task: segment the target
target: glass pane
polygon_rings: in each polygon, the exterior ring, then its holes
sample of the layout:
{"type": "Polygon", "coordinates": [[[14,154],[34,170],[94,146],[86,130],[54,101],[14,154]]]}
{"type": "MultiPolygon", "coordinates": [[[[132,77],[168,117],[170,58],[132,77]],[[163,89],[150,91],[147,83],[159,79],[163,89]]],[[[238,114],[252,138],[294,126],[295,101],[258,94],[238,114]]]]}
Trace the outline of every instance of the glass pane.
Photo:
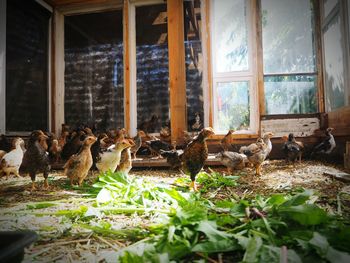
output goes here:
{"type": "Polygon", "coordinates": [[[249,91],[249,81],[242,81],[240,82],[223,82],[217,83],[216,92],[216,106],[215,127],[214,127],[216,131],[227,132],[228,129],[245,130],[249,129],[250,122],[249,91]]]}
{"type": "Polygon", "coordinates": [[[338,2],[338,0],[324,0],[324,4],[323,9],[324,17],[327,17],[334,7],[335,7],[338,2]]]}
{"type": "Polygon", "coordinates": [[[31,131],[37,129],[48,130],[48,125],[48,30],[50,14],[45,8],[33,1],[26,1],[12,0],[7,2],[6,52],[6,131],[31,131]]]}
{"type": "Polygon", "coordinates": [[[120,128],[124,126],[123,75],[123,37],[122,14],[121,9],[117,11],[91,14],[77,15],[65,17],[65,122],[74,127],[82,124],[91,125],[96,124],[98,130],[104,130],[114,128],[120,128]]]}
{"type": "Polygon", "coordinates": [[[169,119],[169,113],[168,62],[167,25],[166,4],[155,5],[136,7],[136,53],[137,75],[137,126],[142,129],[143,123],[152,119],[157,120],[151,126],[148,132],[159,132],[161,127],[168,125],[169,119]]]}
{"type": "Polygon", "coordinates": [[[202,46],[201,25],[200,0],[193,1],[184,1],[185,25],[185,52],[186,74],[186,83],[187,105],[187,110],[188,130],[191,131],[203,128],[204,113],[203,104],[203,89],[202,85],[203,73],[203,59],[202,46]],[[198,128],[195,120],[196,114],[199,114],[201,126],[198,128]]]}
{"type": "Polygon", "coordinates": [[[343,38],[340,27],[340,18],[339,13],[331,22],[325,30],[323,35],[324,43],[324,59],[325,75],[326,97],[326,109],[330,111],[331,110],[336,109],[345,105],[344,68],[343,60],[345,53],[343,50],[342,45],[343,38]]]}
{"type": "Polygon", "coordinates": [[[242,0],[221,0],[219,1],[212,1],[214,13],[214,35],[213,52],[215,55],[215,64],[216,72],[221,72],[243,71],[249,69],[248,54],[248,27],[247,23],[248,7],[248,1],[242,0]]]}
{"type": "Polygon", "coordinates": [[[316,95],[316,76],[282,76],[280,77],[265,77],[264,80],[265,91],[266,109],[267,114],[296,114],[313,113],[317,112],[316,95]]]}
{"type": "Polygon", "coordinates": [[[309,0],[262,0],[262,11],[263,43],[264,73],[285,73],[308,72],[315,72],[315,52],[313,34],[314,27],[313,22],[312,7],[309,0]]]}

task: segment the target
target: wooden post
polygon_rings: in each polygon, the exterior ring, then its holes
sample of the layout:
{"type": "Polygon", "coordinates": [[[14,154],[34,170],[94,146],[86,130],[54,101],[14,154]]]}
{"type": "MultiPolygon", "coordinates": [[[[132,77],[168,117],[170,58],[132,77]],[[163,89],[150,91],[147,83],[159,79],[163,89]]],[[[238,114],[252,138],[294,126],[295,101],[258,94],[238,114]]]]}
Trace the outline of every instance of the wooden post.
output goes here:
{"type": "Polygon", "coordinates": [[[184,39],[184,19],[183,0],[168,0],[167,3],[168,25],[168,34],[169,78],[170,96],[171,128],[171,142],[182,143],[182,131],[187,129],[186,86],[185,58],[184,39]]]}
{"type": "Polygon", "coordinates": [[[123,53],[124,59],[124,124],[125,128],[130,135],[130,79],[130,66],[129,45],[129,0],[124,0],[123,5],[123,34],[124,44],[123,49],[124,55],[123,53]]]}

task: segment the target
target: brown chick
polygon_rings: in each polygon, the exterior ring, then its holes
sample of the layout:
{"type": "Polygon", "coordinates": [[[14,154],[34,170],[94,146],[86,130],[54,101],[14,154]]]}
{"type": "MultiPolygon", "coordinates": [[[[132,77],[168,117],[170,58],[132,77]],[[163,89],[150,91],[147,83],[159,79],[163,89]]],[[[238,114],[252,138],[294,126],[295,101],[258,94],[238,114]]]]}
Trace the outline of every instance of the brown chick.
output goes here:
{"type": "Polygon", "coordinates": [[[233,140],[232,135],[235,130],[231,129],[228,132],[220,142],[221,146],[222,147],[224,151],[228,151],[230,146],[233,144],[233,140]]]}
{"type": "Polygon", "coordinates": [[[86,137],[80,150],[78,153],[71,156],[64,166],[64,175],[68,177],[70,180],[70,184],[73,185],[74,181],[78,180],[78,184],[80,187],[83,181],[86,177],[91,167],[93,162],[91,153],[90,149],[92,144],[96,142],[97,138],[93,136],[89,136],[87,137],[86,137]]]}
{"type": "Polygon", "coordinates": [[[61,154],[62,149],[59,145],[59,144],[58,140],[54,139],[53,138],[50,149],[49,150],[50,156],[51,154],[52,159],[54,162],[58,162],[60,157],[60,152],[61,154]]]}
{"type": "Polygon", "coordinates": [[[6,153],[6,151],[0,150],[0,161],[6,153]]]}
{"type": "Polygon", "coordinates": [[[190,174],[191,181],[190,188],[193,188],[194,191],[197,191],[197,187],[195,181],[195,177],[200,171],[203,167],[206,160],[208,156],[208,150],[206,140],[215,133],[211,127],[203,128],[200,133],[187,145],[181,157],[182,170],[187,174],[190,174]]]}
{"type": "Polygon", "coordinates": [[[140,129],[137,133],[137,135],[133,138],[134,142],[134,144],[131,148],[131,152],[133,160],[134,159],[136,159],[136,154],[140,148],[142,144],[142,136],[145,136],[145,133],[141,130],[140,129]]]}
{"type": "Polygon", "coordinates": [[[121,153],[121,157],[120,162],[115,171],[122,172],[128,174],[132,167],[131,149],[135,144],[132,139],[128,139],[128,141],[130,144],[131,145],[124,149],[123,149],[121,153]]]}
{"type": "Polygon", "coordinates": [[[245,154],[250,162],[253,164],[256,170],[256,175],[261,175],[261,165],[265,159],[267,155],[266,154],[268,147],[264,142],[263,139],[259,138],[256,143],[253,143],[248,146],[244,146],[240,148],[239,152],[245,154]]]}
{"type": "MultiPolygon", "coordinates": [[[[302,143],[303,142],[298,142],[296,141],[293,133],[291,133],[287,136],[287,139],[284,144],[282,149],[285,154],[286,158],[286,161],[289,162],[289,161],[294,162],[297,158],[299,159],[299,163],[301,163],[302,152],[303,152],[304,147],[302,143]]],[[[285,140],[285,136],[283,136],[282,139],[285,140]]]]}
{"type": "Polygon", "coordinates": [[[147,134],[153,132],[155,132],[158,124],[159,118],[156,114],[152,115],[151,119],[147,121],[142,122],[139,126],[138,129],[142,130],[147,134]]]}
{"type": "Polygon", "coordinates": [[[171,131],[170,131],[169,127],[162,127],[160,131],[160,139],[163,140],[169,140],[171,135],[171,131]]]}
{"type": "Polygon", "coordinates": [[[41,143],[49,138],[40,130],[36,130],[31,133],[28,142],[27,149],[24,154],[22,164],[20,170],[29,174],[31,178],[32,182],[32,190],[35,190],[35,181],[37,173],[42,173],[45,179],[44,184],[44,188],[47,189],[48,187],[48,174],[51,168],[49,164],[49,158],[48,154],[41,143]]]}
{"type": "Polygon", "coordinates": [[[184,130],[183,132],[183,136],[184,144],[186,145],[192,141],[193,139],[193,137],[189,132],[184,130]]]}

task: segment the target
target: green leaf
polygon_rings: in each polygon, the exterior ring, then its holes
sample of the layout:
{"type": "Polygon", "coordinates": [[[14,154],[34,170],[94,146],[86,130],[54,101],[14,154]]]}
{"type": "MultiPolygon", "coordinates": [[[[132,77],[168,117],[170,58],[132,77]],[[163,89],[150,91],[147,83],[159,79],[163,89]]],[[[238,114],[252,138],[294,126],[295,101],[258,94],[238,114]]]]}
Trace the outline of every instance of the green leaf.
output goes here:
{"type": "Polygon", "coordinates": [[[96,198],[97,203],[105,203],[109,202],[113,200],[113,195],[112,197],[111,191],[105,188],[103,188],[98,194],[96,198]]]}
{"type": "Polygon", "coordinates": [[[285,202],[286,200],[285,195],[279,194],[274,194],[276,195],[272,195],[269,199],[268,197],[268,204],[272,205],[277,206],[285,202]]]}
{"type": "Polygon", "coordinates": [[[287,218],[290,218],[299,223],[303,225],[318,225],[327,221],[328,219],[327,214],[324,210],[313,204],[306,204],[302,205],[286,207],[279,207],[278,212],[282,215],[287,218]]]}
{"type": "Polygon", "coordinates": [[[304,192],[294,195],[291,199],[282,204],[281,206],[285,207],[294,206],[298,206],[306,203],[314,193],[312,190],[305,190],[304,192]]]}
{"type": "Polygon", "coordinates": [[[202,232],[208,237],[209,241],[216,242],[224,239],[225,240],[231,239],[232,237],[231,235],[226,233],[226,232],[218,230],[215,222],[209,221],[204,221],[200,222],[197,228],[197,230],[202,232]]]}
{"type": "Polygon", "coordinates": [[[260,237],[256,237],[252,236],[254,237],[250,237],[247,244],[245,253],[243,258],[243,262],[249,263],[258,262],[257,260],[258,256],[257,258],[258,253],[261,248],[262,244],[262,240],[260,237]]]}
{"type": "Polygon", "coordinates": [[[208,241],[196,244],[192,249],[191,251],[193,252],[212,253],[216,253],[233,251],[238,249],[239,247],[235,241],[233,240],[223,239],[225,240],[215,241],[217,242],[209,241],[208,241]]]}

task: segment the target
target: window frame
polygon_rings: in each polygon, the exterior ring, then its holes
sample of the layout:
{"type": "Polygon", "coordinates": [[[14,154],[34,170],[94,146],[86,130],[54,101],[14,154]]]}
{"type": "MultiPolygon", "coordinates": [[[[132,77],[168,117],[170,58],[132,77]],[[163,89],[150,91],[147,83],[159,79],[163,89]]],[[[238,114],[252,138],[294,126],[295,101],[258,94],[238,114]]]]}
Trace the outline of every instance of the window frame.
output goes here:
{"type": "Polygon", "coordinates": [[[337,3],[329,13],[324,18],[324,0],[320,1],[320,13],[321,21],[320,26],[322,47],[322,59],[324,64],[325,60],[324,37],[325,31],[331,22],[339,16],[340,24],[340,30],[343,36],[344,36],[344,40],[341,44],[344,54],[343,68],[344,82],[344,91],[345,99],[344,106],[332,110],[326,103],[328,94],[327,90],[326,81],[326,68],[323,64],[322,74],[323,73],[324,96],[325,106],[325,112],[330,112],[337,111],[345,107],[350,106],[350,91],[348,87],[350,86],[350,48],[350,25],[349,16],[348,12],[350,12],[348,5],[350,2],[349,0],[345,1],[341,1],[337,0],[337,3]]]}
{"type": "MultiPolygon", "coordinates": [[[[6,61],[6,37],[7,5],[7,0],[0,0],[0,35],[3,36],[0,40],[0,51],[3,55],[0,56],[0,117],[0,134],[4,134],[12,136],[28,136],[31,132],[21,131],[7,131],[6,126],[6,61]]],[[[53,8],[46,3],[42,0],[35,0],[36,3],[40,5],[44,8],[51,12],[51,16],[48,22],[48,40],[47,69],[47,130],[51,131],[52,124],[52,120],[51,116],[52,112],[52,103],[51,99],[52,93],[51,78],[52,62],[52,58],[51,54],[52,50],[52,32],[51,28],[52,22],[53,8]]]]}
{"type": "Polygon", "coordinates": [[[214,26],[215,20],[213,2],[216,0],[210,0],[210,30],[212,33],[210,34],[211,46],[211,57],[212,65],[211,72],[212,86],[211,95],[212,101],[210,102],[212,106],[212,125],[217,135],[223,135],[227,133],[227,131],[222,131],[216,130],[218,117],[217,106],[217,95],[216,90],[218,83],[227,82],[238,82],[247,81],[249,86],[249,97],[250,119],[249,130],[239,130],[235,132],[236,134],[257,135],[259,127],[259,108],[257,74],[257,65],[258,61],[257,50],[257,41],[253,37],[257,35],[256,22],[256,5],[255,1],[250,0],[245,3],[248,3],[246,21],[248,38],[247,36],[248,46],[248,70],[227,72],[221,73],[216,71],[216,52],[214,44],[215,40],[214,26]]]}

